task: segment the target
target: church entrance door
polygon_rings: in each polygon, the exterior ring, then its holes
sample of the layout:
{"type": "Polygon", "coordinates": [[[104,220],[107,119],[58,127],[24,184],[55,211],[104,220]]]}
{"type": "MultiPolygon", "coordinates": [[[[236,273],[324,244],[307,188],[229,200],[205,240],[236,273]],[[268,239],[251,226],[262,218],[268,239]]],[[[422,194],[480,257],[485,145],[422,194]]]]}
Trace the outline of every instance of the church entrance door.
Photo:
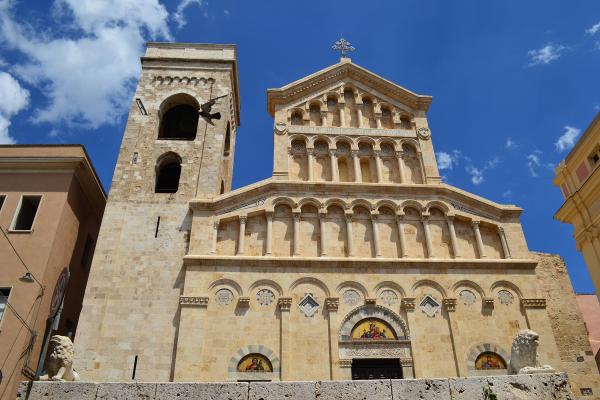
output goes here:
{"type": "Polygon", "coordinates": [[[400,361],[399,359],[352,359],[352,380],[391,379],[401,379],[403,376],[400,361]]]}

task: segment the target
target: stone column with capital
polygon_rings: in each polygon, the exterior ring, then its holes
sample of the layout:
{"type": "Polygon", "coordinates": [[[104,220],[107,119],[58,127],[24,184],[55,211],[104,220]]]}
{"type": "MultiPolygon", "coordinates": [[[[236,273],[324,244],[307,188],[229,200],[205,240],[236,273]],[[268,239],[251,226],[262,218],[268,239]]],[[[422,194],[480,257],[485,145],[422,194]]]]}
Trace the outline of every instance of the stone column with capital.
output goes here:
{"type": "Polygon", "coordinates": [[[337,328],[338,324],[338,318],[339,298],[325,298],[325,306],[328,312],[328,321],[329,341],[330,375],[330,380],[337,380],[342,379],[339,363],[339,349],[337,328]]]}
{"type": "Polygon", "coordinates": [[[270,256],[272,255],[272,245],[273,239],[272,241],[273,223],[273,212],[269,211],[268,210],[265,214],[267,223],[266,242],[266,248],[265,255],[270,256]]]}
{"type": "Polygon", "coordinates": [[[472,221],[472,227],[475,235],[477,247],[479,258],[486,258],[486,256],[484,248],[481,234],[480,229],[480,221],[472,221]]]}
{"type": "Polygon", "coordinates": [[[400,183],[406,183],[405,167],[404,158],[403,160],[404,155],[404,151],[397,151],[396,154],[398,164],[399,178],[400,183]]]}
{"type": "Polygon", "coordinates": [[[218,235],[218,231],[220,223],[220,221],[219,220],[215,220],[214,222],[213,220],[213,235],[211,249],[211,254],[217,254],[218,235]]]}
{"type": "Polygon", "coordinates": [[[407,321],[407,329],[410,334],[411,340],[410,344],[411,348],[412,366],[412,371],[403,371],[403,375],[406,379],[407,377],[416,378],[424,376],[421,367],[420,354],[415,351],[415,346],[414,341],[417,334],[412,332],[412,329],[416,327],[416,320],[415,311],[416,299],[406,297],[401,300],[401,309],[405,312],[407,321]]]}
{"type": "Polygon", "coordinates": [[[498,228],[497,226],[497,231],[500,239],[503,251],[503,255],[505,259],[510,259],[511,257],[510,249],[509,248],[505,233],[504,228],[499,226],[498,228]]]}
{"type": "Polygon", "coordinates": [[[376,124],[376,128],[378,129],[382,129],[382,123],[381,118],[382,120],[382,115],[379,111],[379,113],[375,113],[376,124]]]}
{"type": "Polygon", "coordinates": [[[403,220],[404,216],[402,215],[397,215],[396,218],[398,233],[400,249],[399,248],[400,255],[399,253],[400,258],[404,258],[408,257],[408,252],[405,234],[404,229],[404,222],[403,220]]]}
{"type": "Polygon", "coordinates": [[[382,161],[381,156],[381,151],[379,150],[374,150],[374,155],[376,163],[376,180],[379,184],[383,182],[382,161]]]}
{"type": "Polygon", "coordinates": [[[339,172],[337,160],[337,150],[335,149],[329,149],[331,167],[332,177],[332,181],[335,182],[339,182],[340,178],[339,177],[339,172]]]}
{"type": "Polygon", "coordinates": [[[431,234],[430,229],[428,216],[423,216],[422,221],[422,225],[423,225],[426,244],[427,252],[427,257],[430,258],[434,258],[433,246],[431,238],[431,234]]]}
{"type": "Polygon", "coordinates": [[[293,368],[291,335],[290,328],[290,313],[292,302],[292,298],[287,297],[283,297],[278,299],[278,305],[280,313],[280,330],[281,338],[280,336],[281,352],[280,357],[281,363],[280,374],[280,381],[287,381],[291,380],[291,372],[293,368]]]}
{"type": "Polygon", "coordinates": [[[461,363],[459,363],[457,354],[464,354],[467,352],[458,352],[456,346],[455,333],[457,329],[456,322],[454,319],[453,315],[456,310],[457,299],[453,298],[448,298],[443,299],[442,304],[446,312],[449,331],[450,336],[453,355],[456,376],[466,376],[466,366],[463,364],[461,369],[461,363]],[[465,371],[461,371],[462,368],[465,371]]]}
{"type": "Polygon", "coordinates": [[[314,169],[315,159],[314,148],[309,148],[307,149],[308,159],[308,181],[314,181],[314,169]]]}
{"type": "Polygon", "coordinates": [[[362,104],[356,104],[357,117],[358,121],[358,126],[359,128],[363,128],[363,117],[362,108],[362,104]]]}
{"type": "Polygon", "coordinates": [[[179,302],[180,306],[179,321],[177,335],[177,345],[175,358],[174,375],[174,381],[195,381],[202,375],[201,366],[199,362],[203,353],[203,332],[205,332],[203,325],[209,298],[205,297],[193,296],[186,295],[180,297],[179,302]]]}
{"type": "Polygon", "coordinates": [[[245,253],[245,230],[246,226],[247,216],[243,215],[245,216],[239,216],[239,231],[238,244],[237,255],[244,255],[245,253]]]}
{"type": "Polygon", "coordinates": [[[300,212],[294,212],[293,215],[293,256],[299,256],[300,254],[300,219],[301,215],[300,212]]]}
{"type": "Polygon", "coordinates": [[[352,214],[346,213],[348,214],[345,214],[346,223],[347,243],[347,256],[350,257],[354,257],[353,235],[352,218],[352,214]]]}
{"type": "Polygon", "coordinates": [[[376,258],[380,258],[382,257],[380,245],[380,239],[378,221],[378,215],[374,214],[375,215],[371,215],[372,226],[373,232],[373,240],[375,255],[376,258]]]}
{"type": "Polygon", "coordinates": [[[327,126],[327,111],[322,111],[321,114],[321,123],[323,127],[327,126]]]}
{"type": "Polygon", "coordinates": [[[357,150],[352,150],[351,152],[353,160],[354,170],[354,181],[358,183],[362,183],[362,177],[360,164],[360,160],[359,151],[357,150]]]}
{"type": "Polygon", "coordinates": [[[344,109],[345,103],[339,103],[339,111],[340,123],[340,127],[344,127],[346,126],[345,117],[345,111],[344,109]]]}
{"type": "Polygon", "coordinates": [[[326,256],[326,230],[325,225],[327,213],[325,209],[324,211],[320,211],[318,215],[319,217],[320,240],[320,255],[321,257],[326,256]]]}
{"type": "Polygon", "coordinates": [[[452,253],[454,258],[460,258],[460,254],[459,254],[457,238],[454,223],[454,217],[452,216],[448,216],[447,219],[447,223],[449,231],[452,253]]]}

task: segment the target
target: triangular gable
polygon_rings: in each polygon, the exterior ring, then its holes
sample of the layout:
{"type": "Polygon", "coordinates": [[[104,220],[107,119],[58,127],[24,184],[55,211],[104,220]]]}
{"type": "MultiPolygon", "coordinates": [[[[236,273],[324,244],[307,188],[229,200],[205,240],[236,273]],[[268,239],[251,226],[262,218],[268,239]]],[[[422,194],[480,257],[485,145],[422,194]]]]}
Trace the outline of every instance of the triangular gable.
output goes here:
{"type": "Polygon", "coordinates": [[[419,95],[377,75],[372,72],[353,63],[348,58],[343,58],[340,62],[303,78],[276,89],[267,89],[268,99],[267,103],[269,115],[274,116],[275,109],[276,105],[283,104],[289,104],[300,99],[310,93],[325,89],[332,84],[343,79],[351,79],[376,90],[386,96],[410,107],[416,110],[427,111],[432,100],[432,96],[419,95]]]}

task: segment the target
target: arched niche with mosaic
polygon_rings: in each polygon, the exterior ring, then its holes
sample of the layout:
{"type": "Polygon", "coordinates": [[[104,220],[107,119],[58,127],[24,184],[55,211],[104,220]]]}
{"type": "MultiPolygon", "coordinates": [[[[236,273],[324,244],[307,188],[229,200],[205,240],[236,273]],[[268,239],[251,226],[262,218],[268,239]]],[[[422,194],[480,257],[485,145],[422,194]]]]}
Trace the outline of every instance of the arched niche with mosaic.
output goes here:
{"type": "Polygon", "coordinates": [[[377,305],[364,305],[353,310],[346,315],[341,324],[339,335],[340,341],[350,341],[354,339],[354,333],[362,335],[361,329],[365,329],[370,332],[372,324],[376,325],[372,329],[379,328],[380,333],[385,328],[387,332],[393,334],[392,340],[409,340],[409,333],[405,321],[396,313],[385,307],[377,305]]]}
{"type": "Polygon", "coordinates": [[[229,380],[236,381],[268,381],[279,380],[280,366],[280,360],[270,348],[262,345],[250,345],[239,349],[230,359],[228,367],[229,376],[229,380]]]}
{"type": "Polygon", "coordinates": [[[507,374],[507,365],[509,357],[507,352],[499,346],[489,343],[485,343],[472,347],[468,354],[467,364],[468,374],[472,376],[499,375],[503,375],[507,374]]]}
{"type": "Polygon", "coordinates": [[[397,340],[397,335],[391,325],[381,319],[373,318],[367,318],[358,322],[353,329],[351,335],[351,340],[397,340]]]}

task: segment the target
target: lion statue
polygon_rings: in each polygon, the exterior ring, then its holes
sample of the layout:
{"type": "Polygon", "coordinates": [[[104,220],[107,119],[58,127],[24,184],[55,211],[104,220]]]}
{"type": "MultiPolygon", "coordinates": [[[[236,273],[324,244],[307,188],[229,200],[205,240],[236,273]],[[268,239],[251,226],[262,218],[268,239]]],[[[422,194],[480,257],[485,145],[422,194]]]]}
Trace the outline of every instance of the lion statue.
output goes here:
{"type": "Polygon", "coordinates": [[[66,336],[55,335],[50,338],[50,347],[51,351],[46,364],[47,375],[40,377],[40,380],[66,381],[79,381],[80,377],[73,368],[73,357],[74,355],[73,344],[70,338],[66,336]]]}
{"type": "Polygon", "coordinates": [[[508,374],[523,374],[546,373],[555,372],[549,365],[540,366],[537,350],[539,343],[539,336],[536,332],[527,329],[527,330],[520,330],[512,344],[511,355],[508,370],[508,374]]]}

